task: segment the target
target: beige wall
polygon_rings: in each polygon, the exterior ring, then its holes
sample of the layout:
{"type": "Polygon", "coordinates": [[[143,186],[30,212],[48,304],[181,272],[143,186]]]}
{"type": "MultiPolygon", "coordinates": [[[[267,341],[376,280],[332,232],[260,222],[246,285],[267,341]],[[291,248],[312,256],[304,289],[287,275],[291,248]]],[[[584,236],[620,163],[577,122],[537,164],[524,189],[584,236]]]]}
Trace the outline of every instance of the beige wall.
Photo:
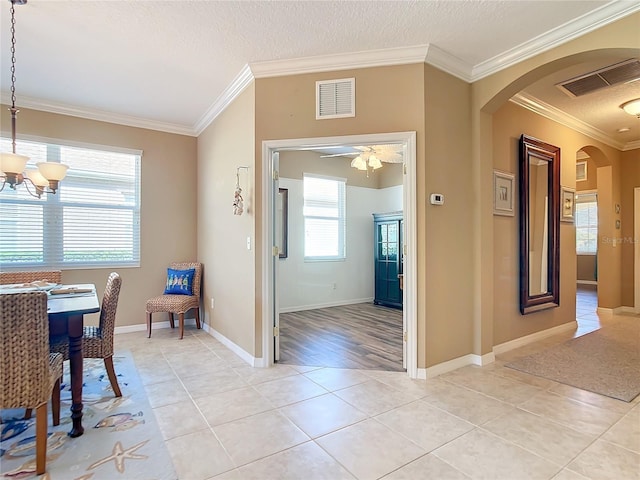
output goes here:
{"type": "MultiPolygon", "coordinates": [[[[136,128],[22,108],[19,115],[18,134],[23,135],[142,150],[141,171],[141,263],[139,268],[117,268],[70,270],[63,270],[63,283],[94,283],[100,293],[104,288],[109,272],[115,270],[122,276],[123,284],[119,299],[116,327],[145,324],[145,303],[147,299],[162,293],[166,277],[166,268],[171,261],[188,261],[196,259],[196,188],[194,181],[196,174],[196,139],[192,137],[136,128]]],[[[1,125],[3,132],[9,130],[10,120],[6,105],[1,106],[1,125]]],[[[156,314],[153,320],[162,321],[167,319],[165,314],[156,314]]]]}
{"type": "Polygon", "coordinates": [[[586,281],[596,281],[596,255],[577,255],[577,280],[586,281]]]}
{"type": "Polygon", "coordinates": [[[621,205],[620,214],[614,214],[614,220],[621,220],[621,229],[616,231],[616,235],[622,239],[621,250],[622,261],[621,296],[621,302],[623,306],[634,306],[634,261],[638,263],[638,259],[634,259],[634,242],[640,242],[639,238],[634,238],[634,189],[640,186],[640,149],[630,150],[621,153],[621,205]]]}
{"type": "Polygon", "coordinates": [[[217,331],[249,353],[254,354],[254,344],[259,341],[254,332],[256,303],[254,281],[256,254],[259,250],[254,224],[260,214],[258,210],[254,155],[254,85],[250,85],[198,138],[198,219],[197,223],[198,257],[204,264],[204,299],[205,321],[217,331]],[[245,209],[242,216],[232,215],[237,166],[248,166],[249,170],[241,169],[239,175],[245,209]],[[213,311],[210,304],[211,297],[216,301],[213,311]],[[247,237],[251,243],[251,249],[247,250],[247,237]]]}
{"type": "Polygon", "coordinates": [[[587,171],[587,179],[583,181],[576,181],[576,191],[582,191],[588,190],[595,191],[597,188],[597,167],[595,161],[591,158],[586,158],[588,159],[578,161],[586,161],[587,171]]]}

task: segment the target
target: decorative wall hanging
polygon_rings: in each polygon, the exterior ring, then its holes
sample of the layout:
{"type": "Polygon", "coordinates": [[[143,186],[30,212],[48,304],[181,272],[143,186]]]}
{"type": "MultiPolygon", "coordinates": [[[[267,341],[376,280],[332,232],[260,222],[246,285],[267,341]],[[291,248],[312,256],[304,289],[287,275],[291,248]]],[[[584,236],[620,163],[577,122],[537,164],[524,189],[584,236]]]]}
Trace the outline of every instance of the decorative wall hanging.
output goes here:
{"type": "Polygon", "coordinates": [[[238,216],[242,215],[244,211],[244,207],[242,194],[242,190],[240,186],[239,175],[239,170],[244,169],[248,170],[250,168],[246,166],[239,166],[236,170],[236,183],[234,195],[233,208],[233,214],[238,216]]]}

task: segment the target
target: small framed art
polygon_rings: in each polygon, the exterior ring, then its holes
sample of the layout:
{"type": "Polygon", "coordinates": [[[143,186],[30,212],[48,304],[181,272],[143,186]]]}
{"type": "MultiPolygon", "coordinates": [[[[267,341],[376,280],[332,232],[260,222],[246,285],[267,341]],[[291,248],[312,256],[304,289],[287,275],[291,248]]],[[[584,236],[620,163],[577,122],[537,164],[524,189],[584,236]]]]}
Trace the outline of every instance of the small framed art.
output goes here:
{"type": "Polygon", "coordinates": [[[564,222],[574,222],[575,212],[575,190],[571,188],[562,186],[561,189],[561,211],[560,220],[564,222]]]}
{"type": "Polygon", "coordinates": [[[514,216],[514,191],[515,175],[510,173],[494,170],[493,179],[493,188],[494,192],[493,211],[493,215],[514,216]]]}

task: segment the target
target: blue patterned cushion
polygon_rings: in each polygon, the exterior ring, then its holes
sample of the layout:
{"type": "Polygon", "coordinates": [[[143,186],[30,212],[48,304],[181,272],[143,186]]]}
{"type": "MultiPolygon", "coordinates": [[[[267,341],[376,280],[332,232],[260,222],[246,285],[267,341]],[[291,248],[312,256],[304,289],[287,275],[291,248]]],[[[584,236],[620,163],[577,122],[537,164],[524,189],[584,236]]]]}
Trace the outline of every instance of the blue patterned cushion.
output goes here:
{"type": "Polygon", "coordinates": [[[164,293],[167,294],[192,295],[193,281],[195,273],[195,269],[179,270],[168,268],[167,273],[166,287],[164,293]]]}

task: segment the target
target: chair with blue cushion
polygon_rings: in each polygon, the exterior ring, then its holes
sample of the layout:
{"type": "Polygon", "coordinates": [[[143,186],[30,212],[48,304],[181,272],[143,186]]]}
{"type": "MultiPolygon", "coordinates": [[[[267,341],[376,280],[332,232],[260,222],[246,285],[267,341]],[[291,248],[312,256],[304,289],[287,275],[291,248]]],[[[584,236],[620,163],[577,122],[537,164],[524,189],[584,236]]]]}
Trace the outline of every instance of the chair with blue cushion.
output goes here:
{"type": "Polygon", "coordinates": [[[147,300],[146,305],[147,327],[148,335],[150,339],[152,326],[152,313],[167,312],[171,328],[175,328],[174,315],[179,314],[180,340],[184,334],[184,316],[189,310],[194,309],[197,329],[201,329],[200,316],[200,302],[202,271],[202,264],[194,262],[182,262],[180,263],[172,263],[167,270],[167,276],[164,294],[147,300]]]}

